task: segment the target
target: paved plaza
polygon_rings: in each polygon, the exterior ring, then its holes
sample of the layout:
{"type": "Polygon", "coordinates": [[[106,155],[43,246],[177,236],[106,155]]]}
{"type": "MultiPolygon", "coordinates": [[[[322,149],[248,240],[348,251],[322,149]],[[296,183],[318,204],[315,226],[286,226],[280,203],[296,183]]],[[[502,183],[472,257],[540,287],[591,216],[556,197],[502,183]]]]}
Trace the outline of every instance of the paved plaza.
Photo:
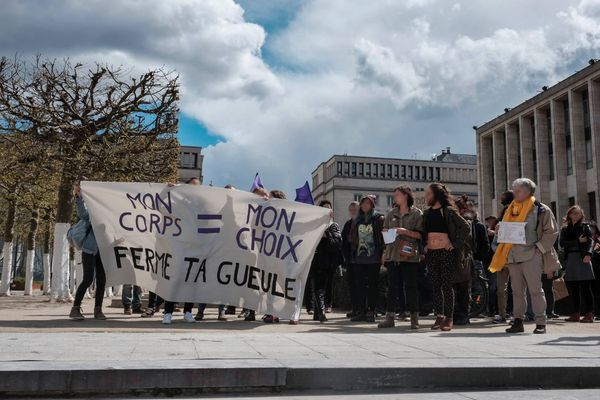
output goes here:
{"type": "MultiPolygon", "coordinates": [[[[229,322],[217,322],[215,309],[209,309],[205,321],[191,324],[183,322],[179,313],[171,326],[161,325],[159,316],[147,319],[123,315],[121,308],[106,308],[107,321],[71,321],[66,318],[70,305],[50,303],[41,295],[28,298],[18,295],[0,299],[0,374],[12,379],[0,381],[0,393],[18,381],[27,385],[39,378],[44,371],[63,372],[70,374],[64,381],[38,382],[38,386],[50,390],[59,382],[74,390],[98,390],[94,383],[104,379],[114,383],[118,372],[129,375],[117,379],[117,386],[129,387],[133,382],[142,385],[139,378],[160,371],[166,381],[151,380],[151,385],[180,388],[185,377],[203,371],[202,379],[212,387],[234,387],[307,389],[364,390],[375,384],[382,388],[503,387],[592,387],[600,384],[597,379],[600,369],[600,324],[571,324],[560,321],[549,322],[549,334],[509,336],[504,333],[505,326],[491,325],[482,320],[449,333],[433,332],[428,329],[431,319],[423,320],[424,328],[416,332],[410,331],[406,323],[392,330],[381,330],[370,324],[348,322],[340,313],[332,314],[331,320],[324,324],[312,321],[306,314],[297,326],[284,323],[269,325],[259,322],[243,322],[232,316],[229,322]],[[88,373],[85,385],[76,387],[78,380],[71,375],[75,373],[88,373]],[[178,375],[179,383],[168,377],[170,372],[178,375]],[[559,369],[561,373],[554,377],[546,375],[559,369]]],[[[84,311],[93,310],[91,299],[84,302],[84,311]]],[[[527,325],[527,332],[534,326],[527,325]]]]}

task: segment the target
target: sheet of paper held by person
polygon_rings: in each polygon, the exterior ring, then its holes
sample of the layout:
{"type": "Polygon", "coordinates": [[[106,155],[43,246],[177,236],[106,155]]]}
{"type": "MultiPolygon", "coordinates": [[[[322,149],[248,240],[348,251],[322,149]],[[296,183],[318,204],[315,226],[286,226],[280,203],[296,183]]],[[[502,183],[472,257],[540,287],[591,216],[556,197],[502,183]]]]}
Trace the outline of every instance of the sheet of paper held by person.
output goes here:
{"type": "Polygon", "coordinates": [[[384,243],[386,244],[390,244],[394,242],[396,238],[397,234],[396,229],[390,229],[384,232],[383,233],[384,243]]]}
{"type": "Polygon", "coordinates": [[[519,244],[523,245],[526,244],[526,239],[525,230],[526,222],[500,222],[499,225],[500,225],[498,233],[498,243],[502,243],[519,244]]]}

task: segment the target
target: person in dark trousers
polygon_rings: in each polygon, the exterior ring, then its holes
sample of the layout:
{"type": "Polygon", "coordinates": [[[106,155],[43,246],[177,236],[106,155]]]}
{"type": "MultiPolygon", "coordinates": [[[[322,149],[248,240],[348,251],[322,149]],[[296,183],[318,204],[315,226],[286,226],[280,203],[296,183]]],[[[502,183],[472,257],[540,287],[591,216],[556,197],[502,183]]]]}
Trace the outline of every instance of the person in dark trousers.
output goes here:
{"type": "Polygon", "coordinates": [[[594,312],[596,321],[600,320],[600,231],[596,223],[590,223],[590,227],[592,234],[593,243],[594,243],[592,254],[592,262],[595,279],[592,285],[592,289],[594,294],[594,312]]]}
{"type": "MultiPolygon", "coordinates": [[[[326,314],[326,294],[329,277],[332,273],[343,261],[341,245],[342,245],[342,238],[339,225],[333,221],[333,215],[330,223],[318,244],[312,261],[310,274],[311,278],[311,295],[313,299],[314,309],[313,320],[323,322],[327,321],[326,314]]],[[[319,203],[320,207],[332,209],[331,201],[324,200],[319,203]]]]}
{"type": "Polygon", "coordinates": [[[490,246],[486,226],[477,219],[477,212],[474,203],[465,195],[456,198],[455,203],[462,217],[470,224],[471,232],[471,242],[469,245],[469,249],[464,251],[463,266],[456,272],[454,287],[456,298],[453,321],[455,325],[466,325],[470,323],[469,318],[469,309],[471,297],[471,283],[478,272],[483,270],[483,263],[488,254],[490,246]]]}
{"type": "Polygon", "coordinates": [[[122,294],[122,301],[124,309],[124,315],[140,314],[144,313],[143,312],[141,302],[142,287],[135,285],[127,284],[123,285],[122,294]]]}
{"type": "Polygon", "coordinates": [[[488,240],[488,247],[489,249],[484,261],[484,272],[489,284],[489,294],[488,315],[493,318],[498,314],[497,285],[497,278],[496,274],[489,271],[488,267],[493,257],[494,251],[492,245],[495,235],[495,228],[498,222],[498,218],[492,215],[485,218],[485,222],[488,240]]]}
{"type": "Polygon", "coordinates": [[[406,305],[410,314],[411,329],[419,329],[419,293],[418,289],[419,281],[419,271],[422,267],[420,262],[421,258],[420,246],[422,238],[423,226],[422,212],[414,206],[414,199],[411,189],[406,186],[399,186],[394,191],[395,207],[389,211],[384,221],[383,229],[384,233],[394,229],[396,236],[395,242],[385,245],[384,260],[387,268],[389,284],[387,295],[387,310],[385,320],[379,324],[377,328],[390,328],[395,326],[395,316],[400,296],[406,295],[406,305]],[[403,285],[406,292],[400,291],[403,285]]]}
{"type": "MultiPolygon", "coordinates": [[[[172,323],[172,315],[175,310],[176,302],[169,301],[165,301],[164,310],[164,314],[163,318],[162,323],[167,325],[172,323]]],[[[194,323],[196,322],[192,313],[193,303],[184,303],[184,321],[190,323],[194,323]]]]}
{"type": "Polygon", "coordinates": [[[592,263],[592,255],[594,244],[590,227],[585,221],[585,217],[582,209],[578,204],[569,208],[564,219],[560,235],[560,245],[564,251],[566,262],[565,274],[564,279],[574,306],[572,314],[566,321],[590,323],[594,321],[594,297],[592,289],[592,285],[595,279],[592,263]]]}
{"type": "Polygon", "coordinates": [[[84,320],[85,318],[81,311],[81,304],[84,296],[87,290],[92,284],[95,276],[96,281],[95,296],[94,319],[105,320],[106,318],[102,311],[102,306],[104,295],[106,281],[106,277],[98,247],[94,233],[91,226],[90,217],[84,202],[81,196],[81,189],[79,185],[76,185],[73,192],[76,199],[77,214],[80,219],[86,221],[88,227],[88,231],[81,248],[82,253],[83,275],[83,279],[77,290],[69,318],[73,320],[84,320]]]}
{"type": "Polygon", "coordinates": [[[431,330],[451,331],[453,327],[453,320],[455,297],[453,285],[457,271],[463,264],[464,252],[469,250],[468,245],[470,241],[471,231],[469,223],[462,217],[454,206],[450,193],[442,183],[433,183],[428,186],[425,195],[429,208],[425,210],[423,215],[426,237],[426,263],[431,275],[433,293],[434,311],[437,317],[431,330]]]}
{"type": "Polygon", "coordinates": [[[147,307],[141,315],[142,318],[146,318],[154,316],[155,312],[159,311],[160,307],[164,302],[164,300],[154,292],[150,291],[148,295],[148,305],[147,307]]]}
{"type": "Polygon", "coordinates": [[[382,231],[384,216],[376,210],[376,197],[371,194],[362,198],[360,202],[358,216],[354,219],[351,231],[352,261],[355,266],[355,277],[358,308],[357,315],[351,318],[352,321],[358,321],[375,322],[375,315],[378,292],[379,275],[384,247],[382,231]]]}
{"type": "MultiPolygon", "coordinates": [[[[508,268],[505,268],[497,272],[493,273],[496,281],[496,290],[497,300],[498,316],[494,318],[493,323],[496,324],[506,324],[508,319],[509,302],[512,302],[512,289],[509,283],[510,278],[508,268]]],[[[503,193],[500,200],[502,207],[498,217],[498,222],[501,221],[508,207],[514,199],[514,195],[511,189],[503,193]]],[[[494,244],[493,249],[495,253],[496,248],[494,244]]]]}
{"type": "Polygon", "coordinates": [[[344,225],[341,235],[342,235],[342,252],[344,260],[344,264],[346,280],[349,292],[350,310],[345,317],[351,318],[357,315],[358,307],[356,290],[355,273],[355,266],[352,262],[352,248],[350,235],[353,222],[358,213],[359,205],[358,201],[352,201],[348,207],[348,211],[350,218],[344,225]]]}

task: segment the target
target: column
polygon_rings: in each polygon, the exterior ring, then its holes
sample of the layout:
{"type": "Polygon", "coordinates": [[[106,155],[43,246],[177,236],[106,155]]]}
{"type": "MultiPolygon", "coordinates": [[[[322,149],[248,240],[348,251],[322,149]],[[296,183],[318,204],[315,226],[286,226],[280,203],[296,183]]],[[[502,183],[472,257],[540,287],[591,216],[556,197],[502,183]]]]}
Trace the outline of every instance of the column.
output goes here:
{"type": "Polygon", "coordinates": [[[507,183],[506,164],[506,148],[505,131],[494,131],[492,135],[493,145],[494,167],[495,199],[499,201],[502,193],[506,191],[508,187],[507,183]]]}
{"type": "Polygon", "coordinates": [[[536,150],[537,160],[537,179],[534,179],[538,187],[536,194],[536,198],[543,203],[547,203],[550,201],[549,172],[548,140],[547,129],[546,114],[545,110],[537,109],[534,112],[534,132],[537,151],[536,150]]]}
{"type": "Polygon", "coordinates": [[[520,173],[519,168],[519,128],[517,124],[512,123],[510,124],[505,124],[506,140],[506,148],[507,170],[507,175],[508,185],[510,185],[515,179],[519,178],[520,173]]]}
{"type": "Polygon", "coordinates": [[[552,129],[554,152],[554,158],[555,178],[557,187],[556,210],[559,217],[565,215],[568,206],[567,171],[566,139],[565,120],[563,102],[558,100],[552,100],[550,104],[552,123],[552,129]]]}
{"type": "Polygon", "coordinates": [[[531,119],[532,118],[520,116],[519,119],[519,132],[521,147],[520,145],[521,157],[521,163],[522,177],[526,177],[535,181],[538,178],[534,176],[534,163],[535,161],[532,156],[535,148],[533,125],[531,119]]]}
{"type": "Polygon", "coordinates": [[[587,184],[585,150],[585,142],[583,118],[583,102],[581,93],[571,90],[569,93],[569,101],[571,117],[570,119],[573,154],[574,177],[576,182],[576,193],[575,202],[581,206],[584,210],[589,211],[587,193],[587,184]]]}
{"type": "Polygon", "coordinates": [[[598,81],[591,81],[589,86],[590,94],[590,106],[591,128],[592,139],[594,151],[595,183],[596,191],[596,211],[599,216],[600,214],[600,168],[600,93],[600,80],[598,81]]]}
{"type": "Polygon", "coordinates": [[[497,212],[493,204],[494,192],[494,187],[493,182],[494,178],[494,174],[492,166],[493,161],[492,146],[492,136],[490,135],[485,136],[481,135],[478,137],[479,145],[478,157],[480,157],[479,169],[481,178],[479,185],[479,200],[481,204],[480,208],[482,213],[481,218],[484,218],[489,215],[496,215],[497,212]]]}

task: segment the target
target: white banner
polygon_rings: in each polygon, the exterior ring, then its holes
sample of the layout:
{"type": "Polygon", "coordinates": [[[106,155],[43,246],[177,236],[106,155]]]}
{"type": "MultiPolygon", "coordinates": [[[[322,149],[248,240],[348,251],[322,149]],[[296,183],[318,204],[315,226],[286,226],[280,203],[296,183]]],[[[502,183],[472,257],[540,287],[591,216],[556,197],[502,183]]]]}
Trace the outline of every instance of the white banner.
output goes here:
{"type": "Polygon", "coordinates": [[[248,192],[196,185],[181,185],[170,187],[165,184],[82,182],[82,195],[88,209],[107,278],[107,285],[135,284],[155,292],[168,301],[236,305],[284,318],[297,319],[302,305],[302,297],[309,269],[317,244],[329,222],[329,209],[283,200],[265,200],[248,192]]]}

